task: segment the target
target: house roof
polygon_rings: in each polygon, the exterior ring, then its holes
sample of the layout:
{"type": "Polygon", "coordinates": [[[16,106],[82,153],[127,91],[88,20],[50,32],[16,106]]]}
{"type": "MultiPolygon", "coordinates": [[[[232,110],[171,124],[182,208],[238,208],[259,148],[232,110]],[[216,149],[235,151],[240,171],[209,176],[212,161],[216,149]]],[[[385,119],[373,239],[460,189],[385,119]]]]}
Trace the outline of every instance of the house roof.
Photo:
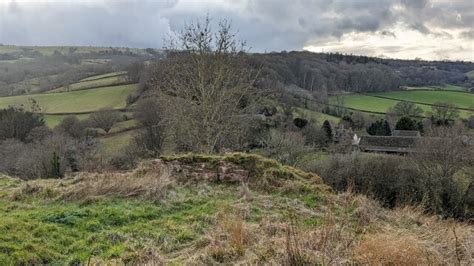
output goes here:
{"type": "Polygon", "coordinates": [[[360,149],[364,151],[389,152],[403,152],[401,153],[413,152],[413,146],[415,145],[418,138],[416,137],[409,137],[387,136],[362,136],[359,145],[360,149]]]}
{"type": "Polygon", "coordinates": [[[419,131],[413,130],[393,130],[392,132],[392,136],[403,137],[420,137],[421,135],[419,131]]]}

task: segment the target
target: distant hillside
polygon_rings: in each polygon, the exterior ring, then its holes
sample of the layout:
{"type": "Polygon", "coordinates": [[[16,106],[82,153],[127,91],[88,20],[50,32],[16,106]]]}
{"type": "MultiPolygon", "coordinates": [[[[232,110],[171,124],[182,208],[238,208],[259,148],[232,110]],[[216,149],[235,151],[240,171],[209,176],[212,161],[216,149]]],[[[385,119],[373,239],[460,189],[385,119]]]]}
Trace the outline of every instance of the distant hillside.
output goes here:
{"type": "Polygon", "coordinates": [[[329,94],[340,91],[359,92],[379,92],[395,90],[399,90],[401,86],[427,86],[451,84],[457,84],[468,87],[472,86],[467,73],[474,70],[474,62],[457,62],[385,59],[360,56],[337,54],[326,54],[306,52],[283,52],[281,53],[257,54],[252,55],[255,66],[263,66],[262,76],[282,83],[286,85],[294,85],[318,94],[329,94]]]}
{"type": "MultiPolygon", "coordinates": [[[[162,51],[153,49],[141,49],[102,47],[32,47],[10,46],[0,46],[0,96],[8,96],[40,93],[53,90],[60,90],[89,77],[99,75],[113,73],[121,73],[134,63],[155,59],[162,57],[162,51]]],[[[85,86],[93,81],[84,80],[80,86],[85,86]]],[[[108,77],[111,79],[117,79],[118,75],[108,77]]]]}
{"type": "Polygon", "coordinates": [[[24,181],[4,176],[0,177],[0,252],[0,264],[87,264],[91,263],[126,264],[286,264],[290,265],[347,263],[408,265],[423,264],[468,264],[472,260],[473,226],[462,223],[425,216],[415,209],[406,208],[389,211],[373,201],[350,193],[336,194],[315,175],[298,170],[255,155],[237,153],[220,156],[192,155],[178,155],[145,162],[132,172],[81,173],[64,179],[24,181]]]}

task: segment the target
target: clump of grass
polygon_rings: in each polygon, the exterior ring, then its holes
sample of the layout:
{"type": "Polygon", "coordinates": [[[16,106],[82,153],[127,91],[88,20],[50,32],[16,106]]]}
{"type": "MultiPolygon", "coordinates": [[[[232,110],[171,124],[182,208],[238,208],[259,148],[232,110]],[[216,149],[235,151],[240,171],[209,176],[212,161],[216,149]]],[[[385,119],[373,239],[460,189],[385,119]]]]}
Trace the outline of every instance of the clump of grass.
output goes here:
{"type": "Polygon", "coordinates": [[[211,236],[210,244],[207,248],[207,255],[215,261],[220,263],[229,262],[243,256],[245,252],[248,242],[248,238],[245,219],[244,220],[240,214],[227,211],[218,214],[216,220],[217,224],[211,236]]]}
{"type": "Polygon", "coordinates": [[[63,198],[69,200],[82,200],[100,197],[125,198],[132,198],[132,197],[156,201],[165,197],[168,189],[173,183],[168,172],[164,168],[159,171],[145,171],[139,168],[134,174],[124,173],[87,174],[83,175],[80,182],[72,186],[64,193],[63,198]]]}
{"type": "Polygon", "coordinates": [[[297,223],[297,219],[294,213],[292,211],[290,214],[290,219],[289,223],[287,227],[286,239],[285,243],[287,260],[288,265],[308,265],[312,262],[309,256],[306,255],[305,251],[302,246],[302,237],[300,234],[297,223]]]}
{"type": "Polygon", "coordinates": [[[14,190],[12,194],[11,195],[11,199],[16,200],[24,200],[28,198],[50,199],[54,199],[60,196],[60,191],[53,187],[45,186],[33,183],[29,184],[30,183],[25,183],[19,188],[14,190]]]}
{"type": "Polygon", "coordinates": [[[366,236],[355,249],[355,256],[356,260],[364,264],[377,265],[427,265],[438,264],[440,263],[437,254],[430,250],[421,242],[413,236],[405,235],[396,235],[386,232],[366,236]]]}

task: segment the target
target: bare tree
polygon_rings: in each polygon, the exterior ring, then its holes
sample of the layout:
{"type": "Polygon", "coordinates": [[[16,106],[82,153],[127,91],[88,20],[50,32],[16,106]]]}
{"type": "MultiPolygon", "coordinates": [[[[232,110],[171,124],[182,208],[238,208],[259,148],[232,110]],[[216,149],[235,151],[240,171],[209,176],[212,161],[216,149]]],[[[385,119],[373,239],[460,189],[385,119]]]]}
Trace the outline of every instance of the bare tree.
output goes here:
{"type": "Polygon", "coordinates": [[[89,119],[93,122],[96,127],[102,129],[108,133],[116,122],[118,122],[120,118],[120,116],[118,112],[112,109],[106,108],[104,108],[100,110],[99,111],[92,114],[91,115],[89,119]]]}
{"type": "Polygon", "coordinates": [[[219,22],[217,32],[212,32],[210,20],[208,16],[204,21],[186,25],[181,33],[174,40],[170,41],[170,52],[167,59],[159,63],[152,81],[155,92],[158,96],[167,119],[167,124],[166,128],[177,144],[177,149],[198,151],[207,153],[218,152],[224,148],[238,149],[239,140],[246,131],[247,126],[245,122],[253,111],[258,97],[254,85],[257,75],[256,71],[252,71],[247,62],[245,52],[245,43],[238,42],[229,22],[225,20],[219,22]]]}
{"type": "Polygon", "coordinates": [[[440,103],[435,103],[432,107],[431,115],[435,121],[437,123],[443,125],[447,125],[458,118],[459,118],[459,111],[460,110],[456,109],[455,105],[451,103],[447,103],[439,102],[440,103]]]}
{"type": "MultiPolygon", "coordinates": [[[[474,166],[474,153],[471,141],[464,134],[463,127],[458,126],[452,127],[437,127],[425,133],[425,138],[420,138],[411,157],[413,161],[419,169],[419,173],[424,176],[425,187],[427,190],[427,199],[431,208],[437,212],[450,212],[455,210],[459,206],[453,206],[453,202],[460,202],[459,198],[463,194],[458,188],[455,178],[455,174],[463,168],[474,166]]],[[[471,176],[467,183],[472,183],[474,178],[471,176]]]]}
{"type": "Polygon", "coordinates": [[[399,116],[413,117],[417,117],[422,115],[423,113],[423,109],[415,104],[415,103],[405,101],[401,101],[396,104],[396,105],[391,108],[390,108],[388,112],[392,112],[399,116]]]}
{"type": "Polygon", "coordinates": [[[164,140],[164,121],[163,112],[159,102],[157,98],[151,97],[149,98],[143,99],[138,102],[134,113],[134,117],[143,127],[145,129],[136,136],[135,141],[138,146],[146,151],[152,155],[155,155],[161,152],[164,140]]]}

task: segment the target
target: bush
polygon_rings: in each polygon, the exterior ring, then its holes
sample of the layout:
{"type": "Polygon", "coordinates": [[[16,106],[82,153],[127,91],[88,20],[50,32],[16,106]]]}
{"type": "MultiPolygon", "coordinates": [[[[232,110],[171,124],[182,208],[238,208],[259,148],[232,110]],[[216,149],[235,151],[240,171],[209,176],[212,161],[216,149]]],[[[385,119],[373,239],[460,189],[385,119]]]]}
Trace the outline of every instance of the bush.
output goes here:
{"type": "Polygon", "coordinates": [[[299,132],[294,132],[290,131],[286,132],[276,131],[272,131],[265,144],[266,144],[263,153],[267,156],[273,158],[285,164],[291,165],[295,165],[298,161],[301,158],[311,150],[310,147],[305,145],[305,139],[303,135],[299,132]]]}
{"type": "Polygon", "coordinates": [[[22,108],[10,107],[6,109],[0,110],[0,140],[3,140],[11,138],[17,139],[23,141],[25,141],[29,134],[34,128],[44,126],[45,124],[42,116],[38,114],[31,112],[26,111],[22,108]]]}
{"type": "Polygon", "coordinates": [[[367,128],[367,132],[369,135],[386,136],[390,136],[391,134],[391,129],[388,121],[386,120],[378,120],[373,123],[367,128]]]}
{"type": "Polygon", "coordinates": [[[82,122],[76,117],[78,116],[71,115],[67,116],[66,116],[56,128],[56,129],[61,131],[69,135],[74,138],[79,138],[85,135],[86,134],[87,122],[82,122]]]}
{"type": "Polygon", "coordinates": [[[303,118],[296,118],[293,120],[293,124],[300,129],[302,129],[308,124],[308,120],[307,120],[303,118]]]}
{"type": "Polygon", "coordinates": [[[467,124],[470,129],[474,129],[474,116],[470,116],[468,119],[468,120],[467,124]]]}
{"type": "Polygon", "coordinates": [[[435,174],[429,174],[420,164],[418,159],[390,155],[372,154],[359,154],[358,156],[337,154],[332,156],[321,168],[319,172],[324,181],[335,189],[341,191],[352,189],[356,192],[365,194],[376,198],[386,207],[392,208],[399,205],[412,204],[416,205],[423,204],[424,209],[443,215],[460,217],[468,219],[473,216],[472,209],[465,204],[469,201],[467,194],[468,188],[455,179],[451,178],[442,178],[435,174]]]}
{"type": "Polygon", "coordinates": [[[402,203],[421,202],[423,198],[423,192],[422,183],[416,170],[405,158],[396,156],[384,155],[361,155],[354,159],[351,155],[333,155],[324,169],[321,174],[324,180],[335,189],[340,191],[344,191],[351,188],[360,193],[370,195],[381,201],[384,206],[389,207],[394,207],[398,204],[402,203]]]}
{"type": "Polygon", "coordinates": [[[395,126],[395,129],[398,130],[417,130],[417,122],[412,119],[408,117],[401,117],[397,122],[395,126]]]}
{"type": "Polygon", "coordinates": [[[114,110],[105,108],[98,111],[99,112],[92,113],[89,119],[93,124],[96,127],[102,129],[107,133],[108,133],[115,123],[119,121],[120,119],[120,113],[114,110]]]}
{"type": "Polygon", "coordinates": [[[97,166],[97,160],[95,160],[96,145],[94,141],[86,139],[82,140],[76,140],[66,135],[56,133],[50,135],[39,141],[28,143],[24,143],[17,140],[11,139],[0,142],[0,172],[4,172],[10,175],[19,177],[25,179],[30,179],[54,177],[62,177],[66,171],[76,171],[82,169],[89,168],[92,162],[97,166]]]}

